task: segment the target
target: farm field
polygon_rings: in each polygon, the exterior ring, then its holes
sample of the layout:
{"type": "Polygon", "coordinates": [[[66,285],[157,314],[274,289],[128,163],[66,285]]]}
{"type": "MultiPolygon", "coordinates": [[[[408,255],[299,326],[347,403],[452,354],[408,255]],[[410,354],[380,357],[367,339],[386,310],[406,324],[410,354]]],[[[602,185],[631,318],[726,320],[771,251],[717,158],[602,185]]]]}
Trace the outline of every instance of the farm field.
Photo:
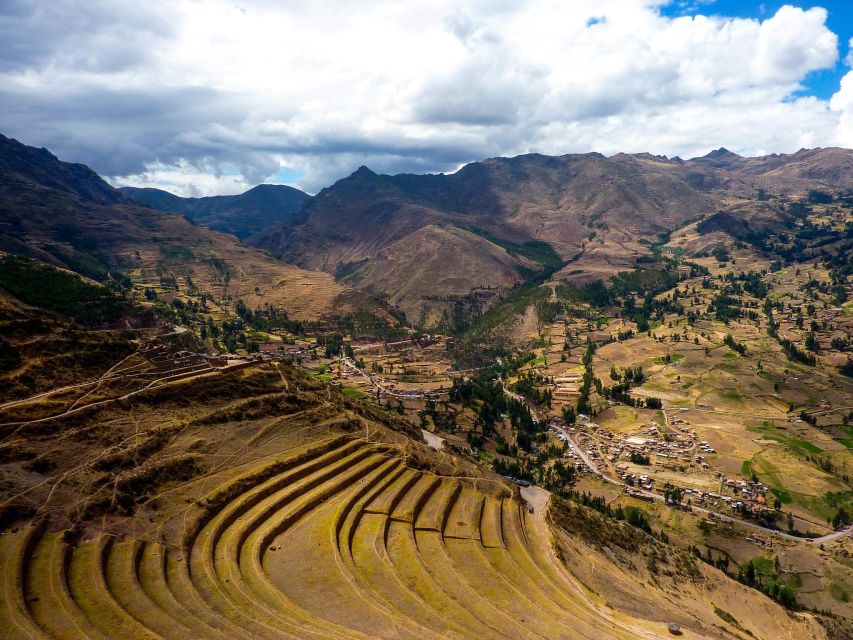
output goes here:
{"type": "MultiPolygon", "coordinates": [[[[562,505],[551,511],[548,494],[537,488],[523,488],[457,456],[436,452],[418,442],[407,422],[330,389],[306,372],[276,363],[262,362],[241,370],[208,373],[148,390],[128,400],[102,403],[77,420],[77,433],[64,430],[66,445],[57,447],[52,425],[63,425],[63,416],[26,424],[29,450],[36,452],[48,479],[37,483],[21,463],[15,464],[16,508],[31,513],[30,524],[12,527],[0,536],[4,598],[0,613],[4,637],[248,637],[470,637],[664,638],[670,621],[679,620],[687,637],[720,636],[732,623],[713,612],[724,609],[740,619],[737,591],[747,589],[735,583],[685,610],[648,601],[625,607],[614,594],[642,592],[641,580],[596,547],[568,563],[566,554],[581,551],[570,521],[582,516],[600,527],[599,516],[562,505]],[[595,587],[586,578],[609,564],[621,584],[595,587]],[[203,406],[183,401],[186,384],[210,400],[203,406]],[[69,467],[68,449],[73,444],[76,458],[90,464],[69,467]],[[326,606],[331,593],[337,606],[326,606]]],[[[736,624],[785,638],[822,632],[807,615],[780,626],[772,608],[736,624]]],[[[655,545],[623,523],[611,544],[620,554],[657,553],[655,545]]],[[[687,553],[678,551],[671,575],[691,574],[696,585],[714,578],[687,553]]]]}

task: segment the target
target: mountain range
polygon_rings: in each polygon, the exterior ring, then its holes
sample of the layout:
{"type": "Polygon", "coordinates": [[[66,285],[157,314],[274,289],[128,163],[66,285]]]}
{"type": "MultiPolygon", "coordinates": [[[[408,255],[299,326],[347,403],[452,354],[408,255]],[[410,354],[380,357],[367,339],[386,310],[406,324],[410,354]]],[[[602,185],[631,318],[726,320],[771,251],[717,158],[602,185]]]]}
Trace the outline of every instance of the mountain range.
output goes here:
{"type": "Polygon", "coordinates": [[[814,189],[837,189],[853,179],[853,151],[830,148],[746,159],[723,148],[688,161],[644,154],[617,154],[609,158],[595,152],[554,157],[535,154],[473,162],[452,175],[379,175],[364,167],[321,192],[288,219],[272,226],[247,240],[290,263],[335,274],[338,279],[386,297],[413,320],[429,325],[440,321],[453,304],[478,298],[495,299],[538,273],[541,278],[555,271],[561,279],[595,279],[634,267],[660,235],[721,210],[731,210],[734,217],[749,217],[765,192],[798,196],[814,189]]]}
{"type": "Polygon", "coordinates": [[[579,282],[602,279],[638,265],[662,237],[688,223],[706,221],[698,228],[744,234],[748,229],[784,224],[783,202],[823,190],[835,192],[853,182],[853,151],[835,148],[802,150],[792,154],[745,158],[721,148],[691,161],[647,154],[572,154],[555,157],[533,154],[474,162],[449,175],[381,175],[363,167],[312,197],[287,186],[261,185],[239,195],[184,199],[159,189],[113,188],[86,166],[62,162],[46,151],[0,136],[0,250],[26,254],[97,278],[116,268],[143,282],[191,277],[194,287],[203,281],[216,295],[238,297],[250,305],[281,304],[300,317],[311,318],[363,309],[385,309],[383,300],[405,313],[409,320],[424,326],[440,325],[459,304],[479,313],[519,285],[549,278],[579,282]],[[784,196],[768,205],[767,193],[784,196]]]}
{"type": "Polygon", "coordinates": [[[63,162],[44,149],[37,149],[0,135],[0,250],[31,257],[97,280],[128,276],[138,287],[191,289],[209,293],[212,303],[232,306],[241,300],[251,308],[272,304],[298,319],[313,320],[363,310],[385,314],[385,305],[370,295],[335,281],[331,275],[317,271],[309,271],[275,260],[262,251],[244,245],[235,237],[194,224],[183,216],[162,212],[136,204],[84,165],[63,162]]]}

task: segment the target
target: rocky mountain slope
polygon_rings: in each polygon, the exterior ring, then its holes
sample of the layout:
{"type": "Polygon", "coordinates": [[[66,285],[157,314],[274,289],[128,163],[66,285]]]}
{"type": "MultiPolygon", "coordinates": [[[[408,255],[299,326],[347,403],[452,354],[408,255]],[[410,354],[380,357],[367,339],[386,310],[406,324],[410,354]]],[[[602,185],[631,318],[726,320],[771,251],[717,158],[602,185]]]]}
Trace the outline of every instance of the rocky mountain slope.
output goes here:
{"type": "Polygon", "coordinates": [[[243,238],[259,232],[270,225],[285,221],[311,198],[308,194],[289,186],[283,185],[261,184],[239,195],[186,198],[177,196],[167,191],[151,188],[122,187],[117,190],[136,203],[162,211],[182,214],[196,224],[243,238]]]}
{"type": "Polygon", "coordinates": [[[137,287],[184,287],[207,292],[216,304],[228,305],[242,299],[251,309],[268,303],[280,307],[297,319],[312,319],[362,309],[384,313],[383,306],[371,296],[335,281],[331,275],[284,264],[257,250],[242,245],[236,238],[198,226],[179,215],[169,214],[134,204],[85,166],[62,162],[45,150],[35,149],[4,137],[0,141],[0,250],[32,257],[100,281],[128,276],[137,287]]]}
{"type": "Polygon", "coordinates": [[[25,189],[29,186],[39,185],[44,188],[81,198],[86,201],[103,205],[118,204],[129,204],[128,200],[104,181],[100,176],[83,164],[61,162],[46,149],[27,146],[16,140],[0,135],[0,186],[7,192],[25,189]]]}
{"type": "Polygon", "coordinates": [[[550,157],[536,154],[471,163],[452,175],[377,175],[365,167],[321,192],[293,217],[252,237],[250,242],[303,267],[323,270],[343,280],[384,295],[403,309],[412,320],[436,321],[449,300],[458,300],[485,288],[502,294],[535,273],[561,268],[578,273],[614,272],[631,266],[659,235],[744,200],[754,200],[759,189],[795,195],[813,188],[836,189],[852,183],[853,151],[838,149],[804,150],[791,155],[744,158],[722,149],[689,161],[642,154],[618,154],[608,158],[596,153],[550,157]],[[618,256],[601,248],[618,246],[618,256]],[[428,277],[418,276],[417,269],[430,273],[428,277]],[[534,252],[529,243],[539,243],[534,252]]]}

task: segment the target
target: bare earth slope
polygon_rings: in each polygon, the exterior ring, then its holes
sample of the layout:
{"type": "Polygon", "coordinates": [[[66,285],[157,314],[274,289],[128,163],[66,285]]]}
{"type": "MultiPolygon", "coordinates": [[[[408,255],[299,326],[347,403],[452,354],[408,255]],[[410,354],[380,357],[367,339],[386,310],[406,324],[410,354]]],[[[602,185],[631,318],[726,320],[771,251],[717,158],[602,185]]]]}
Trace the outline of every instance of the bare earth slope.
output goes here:
{"type": "Polygon", "coordinates": [[[215,232],[193,224],[181,216],[160,212],[133,204],[86,167],[62,162],[44,150],[36,150],[4,137],[0,142],[0,250],[27,255],[101,280],[112,269],[128,274],[138,286],[159,285],[161,281],[190,278],[194,286],[211,294],[215,300],[243,299],[251,309],[269,303],[283,309],[296,319],[312,319],[362,308],[383,313],[381,304],[370,296],[338,283],[328,274],[281,263],[256,249],[244,246],[232,236],[215,232]]]}
{"type": "MultiPolygon", "coordinates": [[[[806,150],[790,155],[744,158],[722,149],[701,158],[685,161],[643,154],[618,154],[608,158],[596,153],[551,157],[533,154],[510,158],[496,158],[470,164],[451,175],[377,175],[365,167],[323,191],[290,220],[264,230],[249,241],[301,267],[324,270],[394,300],[412,317],[438,317],[441,307],[437,300],[471,294],[491,279],[501,294],[531,274],[522,249],[508,248],[511,260],[491,246],[509,242],[521,245],[534,241],[543,242],[567,271],[593,275],[630,267],[659,235],[725,207],[734,199],[755,199],[758,189],[788,194],[849,185],[853,176],[853,152],[841,149],[806,150]],[[388,259],[405,246],[409,261],[429,259],[423,228],[429,238],[440,228],[462,229],[475,232],[464,237],[454,230],[454,255],[435,263],[434,277],[428,280],[399,277],[399,260],[388,259]],[[627,249],[611,270],[596,254],[595,242],[620,243],[627,249]]],[[[533,258],[535,268],[546,269],[545,261],[533,258]]]]}

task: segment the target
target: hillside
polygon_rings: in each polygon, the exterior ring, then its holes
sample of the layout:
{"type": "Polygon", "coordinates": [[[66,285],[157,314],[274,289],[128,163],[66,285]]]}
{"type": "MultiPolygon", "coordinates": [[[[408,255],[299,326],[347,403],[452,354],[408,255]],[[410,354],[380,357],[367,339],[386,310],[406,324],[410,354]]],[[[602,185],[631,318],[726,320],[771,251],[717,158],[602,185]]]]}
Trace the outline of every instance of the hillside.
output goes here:
{"type": "Polygon", "coordinates": [[[3,137],[0,146],[0,250],[33,257],[101,281],[128,277],[135,288],[164,292],[203,294],[225,312],[241,299],[251,309],[270,303],[298,319],[316,319],[361,309],[384,314],[383,305],[367,295],[335,282],[330,275],[281,263],[260,251],[244,246],[232,236],[208,230],[182,217],[135,205],[84,166],[62,162],[44,150],[34,149],[3,137]]]}
{"type": "Polygon", "coordinates": [[[232,234],[241,239],[260,232],[268,226],[285,221],[312,197],[297,189],[284,185],[261,184],[239,195],[200,197],[196,198],[176,196],[167,191],[151,188],[122,187],[117,190],[136,203],[165,212],[182,214],[196,224],[218,231],[232,234]]]}
{"type": "Polygon", "coordinates": [[[3,527],[0,543],[0,578],[5,586],[0,618],[5,638],[200,638],[426,638],[665,638],[673,621],[687,638],[826,638],[825,633],[811,614],[786,614],[779,606],[696,561],[690,555],[626,523],[608,521],[579,504],[553,500],[537,489],[523,489],[463,459],[426,448],[408,422],[349,397],[289,366],[269,363],[173,375],[162,368],[163,358],[179,347],[163,337],[137,340],[135,352],[115,354],[96,383],[0,406],[3,527]]]}
{"type": "Polygon", "coordinates": [[[5,191],[32,188],[39,186],[78,197],[86,201],[104,205],[115,204],[127,204],[128,200],[105,182],[93,171],[84,165],[80,164],[61,162],[46,149],[27,146],[16,140],[0,135],[0,181],[5,191]]]}
{"type": "Polygon", "coordinates": [[[494,159],[468,165],[453,175],[378,175],[365,168],[324,190],[288,223],[277,225],[249,240],[296,265],[340,274],[369,274],[362,285],[397,300],[410,318],[433,317],[435,309],[448,309],[435,300],[464,296],[487,283],[502,293],[537,271],[552,270],[579,253],[593,228],[602,236],[652,237],[715,207],[719,201],[688,186],[697,172],[676,162],[644,157],[621,156],[608,159],[598,154],[551,157],[536,155],[494,159]],[[427,255],[396,251],[394,246],[423,247],[414,234],[428,227],[452,229],[456,239],[455,255],[439,264],[433,280],[413,284],[400,260],[428,259],[427,255]],[[527,256],[526,244],[539,242],[539,256],[527,256]],[[463,237],[459,230],[471,232],[463,237]]]}
{"type": "Polygon", "coordinates": [[[493,289],[495,299],[523,280],[563,268],[558,277],[592,278],[607,277],[634,265],[660,235],[727,206],[734,200],[755,200],[760,189],[783,195],[805,194],[809,189],[839,189],[850,182],[853,152],[839,149],[819,149],[788,155],[746,159],[723,149],[689,161],[642,154],[618,154],[608,158],[596,153],[550,157],[536,154],[471,163],[452,175],[378,175],[364,167],[321,192],[295,216],[252,237],[250,242],[305,268],[320,269],[366,289],[387,296],[413,319],[434,323],[447,315],[454,301],[465,301],[484,287],[493,289]],[[437,257],[430,239],[438,233],[451,234],[454,254],[437,257]],[[434,264],[430,278],[413,278],[411,264],[434,264]],[[528,243],[539,243],[537,255],[530,255],[528,243]]]}

